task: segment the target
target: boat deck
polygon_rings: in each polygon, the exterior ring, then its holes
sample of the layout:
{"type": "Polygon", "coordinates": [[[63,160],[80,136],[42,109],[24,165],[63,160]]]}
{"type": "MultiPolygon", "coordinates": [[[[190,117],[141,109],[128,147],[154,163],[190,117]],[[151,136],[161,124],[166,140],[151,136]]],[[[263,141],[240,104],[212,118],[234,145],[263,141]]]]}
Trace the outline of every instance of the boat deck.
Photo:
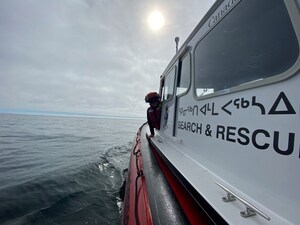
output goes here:
{"type": "Polygon", "coordinates": [[[153,224],[157,225],[162,224],[182,225],[186,224],[190,224],[186,217],[173,192],[166,178],[162,172],[152,151],[151,146],[148,141],[145,133],[149,130],[147,125],[143,127],[141,134],[141,145],[143,161],[143,172],[146,179],[147,190],[148,194],[151,211],[153,222],[153,224]]]}

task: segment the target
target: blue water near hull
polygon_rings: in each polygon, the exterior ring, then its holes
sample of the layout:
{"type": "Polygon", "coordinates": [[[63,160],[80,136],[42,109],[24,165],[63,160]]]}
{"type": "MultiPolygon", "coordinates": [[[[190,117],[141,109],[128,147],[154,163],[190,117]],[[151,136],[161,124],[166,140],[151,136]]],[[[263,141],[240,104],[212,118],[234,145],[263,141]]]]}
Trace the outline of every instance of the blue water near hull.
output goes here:
{"type": "Polygon", "coordinates": [[[120,215],[117,203],[118,192],[123,180],[122,171],[128,167],[130,153],[134,136],[138,128],[143,122],[142,120],[111,119],[80,117],[38,116],[4,114],[0,114],[0,224],[8,225],[39,224],[73,224],[120,224],[120,215]]]}

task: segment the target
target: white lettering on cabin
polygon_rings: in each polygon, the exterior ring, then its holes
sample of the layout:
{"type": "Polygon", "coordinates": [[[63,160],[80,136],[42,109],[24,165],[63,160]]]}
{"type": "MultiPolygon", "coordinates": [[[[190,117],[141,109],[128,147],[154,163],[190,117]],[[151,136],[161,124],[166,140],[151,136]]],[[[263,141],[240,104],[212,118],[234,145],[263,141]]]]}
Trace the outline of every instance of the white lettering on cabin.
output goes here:
{"type": "Polygon", "coordinates": [[[213,27],[217,22],[221,20],[224,16],[225,15],[230,11],[228,10],[231,10],[233,5],[239,1],[240,0],[231,0],[215,14],[210,18],[212,19],[210,19],[208,24],[209,28],[213,27]]]}

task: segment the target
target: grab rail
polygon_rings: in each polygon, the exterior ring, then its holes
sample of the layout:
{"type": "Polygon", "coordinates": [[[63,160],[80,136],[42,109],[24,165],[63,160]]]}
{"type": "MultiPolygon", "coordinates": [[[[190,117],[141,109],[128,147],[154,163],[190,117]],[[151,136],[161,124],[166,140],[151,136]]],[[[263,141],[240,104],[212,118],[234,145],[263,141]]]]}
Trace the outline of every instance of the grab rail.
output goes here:
{"type": "Polygon", "coordinates": [[[236,200],[236,199],[245,205],[246,209],[245,210],[240,212],[240,215],[245,218],[248,217],[258,214],[264,218],[270,221],[271,219],[271,218],[250,203],[245,200],[223,185],[217,182],[215,182],[218,186],[222,188],[227,194],[224,198],[223,196],[222,199],[224,202],[228,202],[236,200]]]}

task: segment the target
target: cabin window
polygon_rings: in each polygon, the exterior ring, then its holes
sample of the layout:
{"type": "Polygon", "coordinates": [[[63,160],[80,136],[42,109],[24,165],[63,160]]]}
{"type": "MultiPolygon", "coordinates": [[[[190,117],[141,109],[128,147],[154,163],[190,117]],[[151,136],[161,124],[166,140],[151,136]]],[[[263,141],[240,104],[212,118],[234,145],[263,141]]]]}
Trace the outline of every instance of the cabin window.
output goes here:
{"type": "Polygon", "coordinates": [[[173,67],[167,74],[164,79],[163,83],[162,94],[162,99],[163,101],[171,99],[173,96],[174,85],[175,75],[175,67],[173,67]]]}
{"type": "Polygon", "coordinates": [[[190,83],[190,55],[188,54],[180,61],[179,66],[179,70],[178,77],[176,94],[177,96],[182,94],[186,92],[188,90],[190,83]]]}
{"type": "Polygon", "coordinates": [[[293,66],[297,59],[299,54],[299,44],[285,5],[283,0],[250,0],[241,2],[212,29],[198,44],[195,50],[195,83],[196,93],[198,97],[218,91],[252,82],[258,81],[264,79],[281,74],[293,66]]]}

